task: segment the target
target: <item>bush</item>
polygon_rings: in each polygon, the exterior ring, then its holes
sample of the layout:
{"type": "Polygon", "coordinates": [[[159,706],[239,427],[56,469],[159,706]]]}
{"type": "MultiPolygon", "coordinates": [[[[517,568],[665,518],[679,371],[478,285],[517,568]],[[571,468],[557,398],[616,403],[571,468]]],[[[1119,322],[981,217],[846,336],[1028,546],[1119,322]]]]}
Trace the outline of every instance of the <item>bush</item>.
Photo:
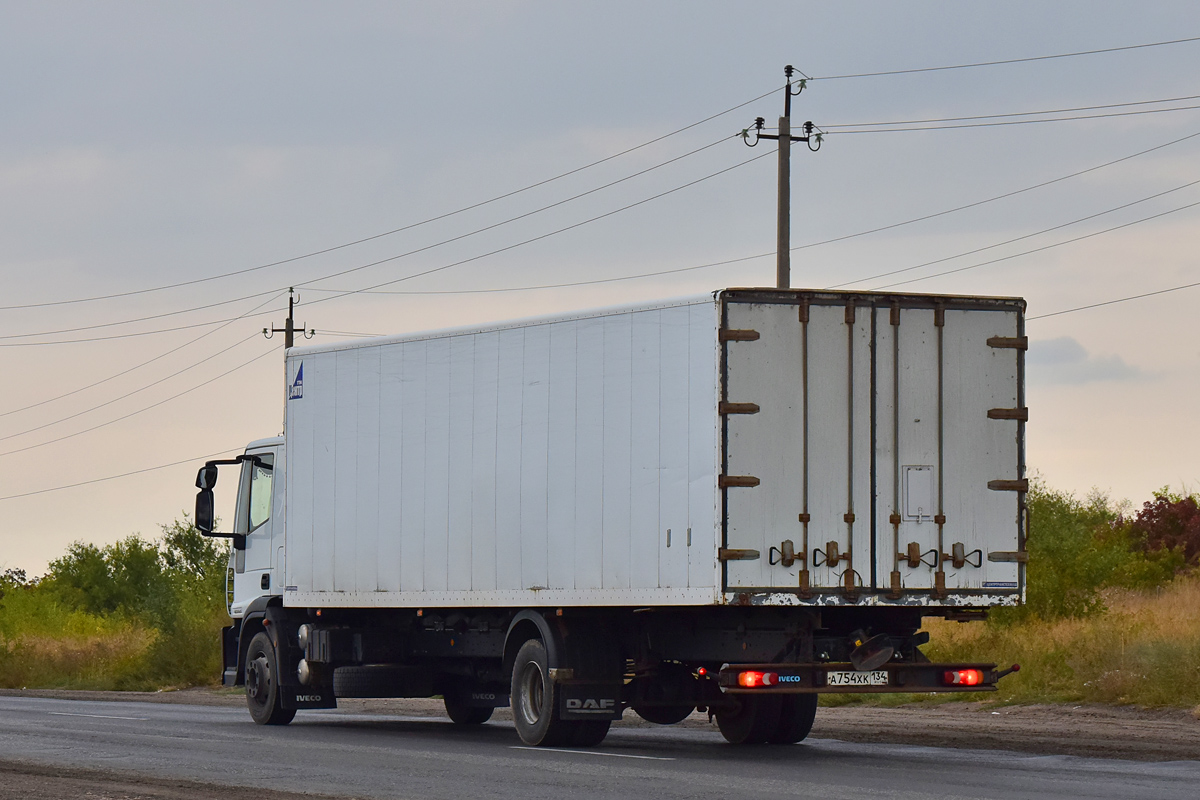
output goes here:
{"type": "Polygon", "coordinates": [[[7,571],[0,580],[0,592],[4,592],[0,613],[0,685],[116,689],[152,689],[213,683],[220,672],[219,629],[229,623],[224,604],[224,583],[228,549],[226,544],[203,537],[186,518],[162,527],[161,541],[148,542],[135,535],[103,548],[79,542],[72,544],[64,556],[52,562],[46,576],[30,583],[20,571],[7,571]]]}
{"type": "Polygon", "coordinates": [[[1129,525],[1129,529],[1138,547],[1147,552],[1171,552],[1179,554],[1184,564],[1194,567],[1200,564],[1200,506],[1194,496],[1180,497],[1163,490],[1155,494],[1155,501],[1147,501],[1129,525]]]}
{"type": "Polygon", "coordinates": [[[1035,480],[1027,497],[1030,519],[1026,603],[1021,609],[997,609],[991,616],[1000,625],[1035,617],[1044,620],[1085,617],[1105,610],[1103,591],[1108,588],[1149,589],[1167,584],[1186,564],[1179,549],[1162,549],[1158,539],[1150,540],[1141,531],[1145,529],[1144,511],[1132,522],[1122,517],[1103,494],[1094,491],[1084,502],[1067,493],[1053,490],[1035,480]]]}

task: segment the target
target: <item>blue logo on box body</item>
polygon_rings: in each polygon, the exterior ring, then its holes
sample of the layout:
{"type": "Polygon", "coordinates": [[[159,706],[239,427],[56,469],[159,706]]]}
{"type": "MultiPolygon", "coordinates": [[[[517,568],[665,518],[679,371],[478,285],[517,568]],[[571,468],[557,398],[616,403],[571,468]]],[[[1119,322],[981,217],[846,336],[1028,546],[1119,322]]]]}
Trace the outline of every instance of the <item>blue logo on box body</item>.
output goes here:
{"type": "Polygon", "coordinates": [[[303,363],[301,362],[297,371],[296,376],[290,388],[289,395],[289,400],[298,399],[303,398],[303,363]]]}

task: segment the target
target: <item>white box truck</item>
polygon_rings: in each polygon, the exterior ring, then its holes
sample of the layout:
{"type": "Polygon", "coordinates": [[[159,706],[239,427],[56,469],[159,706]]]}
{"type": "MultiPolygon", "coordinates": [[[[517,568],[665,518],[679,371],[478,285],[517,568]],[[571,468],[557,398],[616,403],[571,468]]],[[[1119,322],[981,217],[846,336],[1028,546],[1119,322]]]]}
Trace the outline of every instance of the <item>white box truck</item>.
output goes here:
{"type": "Polygon", "coordinates": [[[695,298],[514,322],[287,350],[285,436],[251,443],[239,458],[206,463],[198,475],[197,525],[209,534],[232,537],[230,626],[223,637],[226,685],[244,685],[251,714],[259,724],[286,724],[298,709],[333,707],[339,697],[442,697],[454,722],[476,725],[510,702],[520,737],[530,745],[594,745],[626,709],[664,725],[707,709],[729,742],[796,742],[809,733],[820,692],[987,692],[1008,672],[988,663],[934,664],[922,654],[922,618],[980,619],[989,608],[1022,602],[1025,570],[1024,301],[1010,298],[728,288],[695,298]],[[241,465],[233,533],[213,533],[213,488],[220,464],[241,465]]]}

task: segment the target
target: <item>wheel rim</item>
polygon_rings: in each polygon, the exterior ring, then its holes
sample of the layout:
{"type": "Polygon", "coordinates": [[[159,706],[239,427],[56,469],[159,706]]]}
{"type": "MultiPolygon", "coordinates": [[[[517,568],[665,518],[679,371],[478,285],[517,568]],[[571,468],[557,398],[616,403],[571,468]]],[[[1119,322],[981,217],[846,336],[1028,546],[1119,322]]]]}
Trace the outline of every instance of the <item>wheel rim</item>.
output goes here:
{"type": "Polygon", "coordinates": [[[260,655],[247,665],[247,671],[246,684],[248,697],[258,705],[265,705],[269,694],[270,679],[269,666],[265,657],[260,655]]]}
{"type": "Polygon", "coordinates": [[[526,723],[531,726],[537,725],[541,718],[545,691],[543,676],[540,666],[535,662],[530,662],[525,665],[521,676],[520,711],[526,723]]]}

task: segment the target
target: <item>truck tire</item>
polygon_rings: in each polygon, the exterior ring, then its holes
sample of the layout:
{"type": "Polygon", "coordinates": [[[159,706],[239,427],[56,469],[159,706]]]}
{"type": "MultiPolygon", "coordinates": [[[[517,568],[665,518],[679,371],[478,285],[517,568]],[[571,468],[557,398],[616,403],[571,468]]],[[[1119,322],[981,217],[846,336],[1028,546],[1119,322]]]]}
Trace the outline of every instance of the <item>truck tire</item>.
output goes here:
{"type": "Polygon", "coordinates": [[[643,719],[654,724],[665,725],[675,724],[687,718],[694,711],[695,707],[691,705],[683,706],[663,706],[659,705],[645,706],[633,705],[633,710],[643,719]]]}
{"type": "Polygon", "coordinates": [[[718,710],[715,716],[720,731],[725,739],[732,744],[765,744],[778,727],[782,709],[781,695],[742,695],[740,705],[737,710],[718,710]]]}
{"type": "Polygon", "coordinates": [[[445,707],[447,714],[456,725],[479,725],[490,720],[495,708],[469,705],[458,692],[447,692],[443,697],[445,707]]]}
{"type": "Polygon", "coordinates": [[[539,639],[530,639],[524,643],[518,651],[514,663],[511,684],[511,705],[515,726],[522,741],[529,746],[555,746],[576,744],[575,739],[580,727],[579,723],[562,719],[558,716],[556,684],[550,679],[546,648],[539,639]]]}
{"type": "Polygon", "coordinates": [[[782,695],[782,705],[779,721],[775,730],[767,739],[771,744],[792,744],[802,741],[810,732],[815,718],[818,698],[816,694],[782,695]]]}
{"type": "Polygon", "coordinates": [[[600,744],[606,736],[611,726],[611,720],[587,720],[571,722],[576,728],[569,744],[578,747],[593,747],[600,744]]]}
{"type": "Polygon", "coordinates": [[[282,708],[279,687],[278,662],[274,647],[268,635],[263,631],[253,637],[247,651],[245,673],[245,686],[248,709],[254,721],[261,725],[286,725],[294,718],[296,710],[282,708]]]}

